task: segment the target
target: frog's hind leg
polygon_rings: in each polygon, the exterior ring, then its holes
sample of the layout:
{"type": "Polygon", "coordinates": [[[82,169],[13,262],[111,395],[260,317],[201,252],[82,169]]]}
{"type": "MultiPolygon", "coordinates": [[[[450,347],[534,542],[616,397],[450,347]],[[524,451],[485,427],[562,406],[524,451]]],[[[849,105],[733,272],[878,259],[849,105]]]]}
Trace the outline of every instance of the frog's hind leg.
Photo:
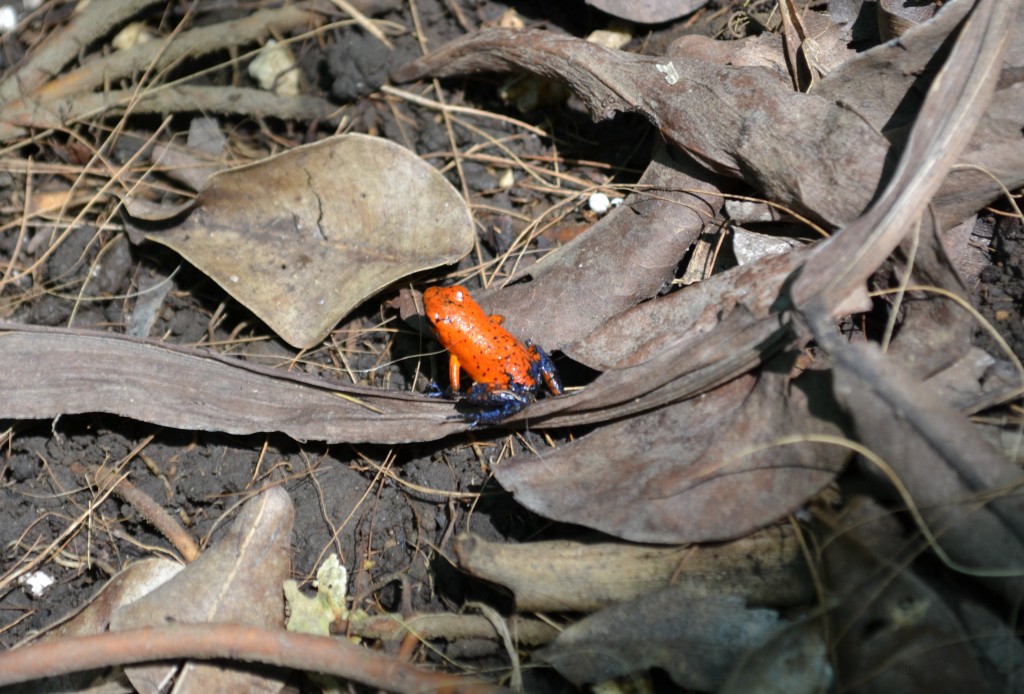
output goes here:
{"type": "Polygon", "coordinates": [[[487,384],[476,384],[464,394],[462,400],[477,409],[466,414],[467,419],[471,422],[473,427],[480,425],[489,425],[497,423],[524,409],[533,400],[529,391],[515,389],[497,389],[487,384]]]}

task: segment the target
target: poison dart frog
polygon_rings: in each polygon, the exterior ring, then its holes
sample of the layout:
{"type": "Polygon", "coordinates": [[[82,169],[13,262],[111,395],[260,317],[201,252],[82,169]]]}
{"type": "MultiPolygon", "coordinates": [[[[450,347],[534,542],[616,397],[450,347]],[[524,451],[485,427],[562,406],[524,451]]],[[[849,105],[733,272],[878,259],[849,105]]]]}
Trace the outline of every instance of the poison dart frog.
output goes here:
{"type": "Polygon", "coordinates": [[[479,411],[467,416],[472,425],[496,423],[522,410],[533,401],[542,382],[553,395],[562,394],[562,385],[554,364],[544,350],[528,341],[524,344],[501,326],[503,316],[486,314],[472,298],[466,288],[457,285],[449,287],[430,287],[423,293],[426,314],[435,329],[439,341],[449,353],[450,393],[476,407],[479,411]],[[460,370],[465,371],[475,382],[465,393],[461,392],[460,370]]]}

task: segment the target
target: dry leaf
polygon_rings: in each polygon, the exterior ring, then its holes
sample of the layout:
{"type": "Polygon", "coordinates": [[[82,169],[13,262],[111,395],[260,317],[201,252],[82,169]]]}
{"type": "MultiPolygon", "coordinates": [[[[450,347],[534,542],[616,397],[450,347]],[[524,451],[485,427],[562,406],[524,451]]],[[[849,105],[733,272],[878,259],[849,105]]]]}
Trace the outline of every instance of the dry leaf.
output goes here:
{"type": "Polygon", "coordinates": [[[609,424],[539,458],[534,454],[518,456],[495,468],[495,477],[521,504],[548,518],[584,525],[618,537],[639,542],[678,543],[724,540],[743,536],[786,516],[831,481],[846,461],[846,452],[837,447],[811,443],[777,446],[771,443],[788,435],[819,433],[841,435],[840,416],[833,403],[826,374],[808,372],[791,381],[787,375],[791,361],[785,355],[765,365],[759,376],[743,375],[708,393],[643,415],[609,424]]]}
{"type": "Polygon", "coordinates": [[[460,569],[474,576],[510,588],[515,596],[517,609],[522,612],[590,611],[633,599],[671,584],[679,587],[686,600],[698,600],[714,595],[736,595],[753,604],[780,607],[806,604],[813,598],[813,591],[798,541],[791,527],[783,526],[753,534],[730,543],[696,547],[666,547],[593,540],[570,540],[513,544],[493,543],[468,534],[457,539],[455,550],[460,569]]]}
{"type": "Polygon", "coordinates": [[[769,317],[778,298],[779,286],[810,254],[810,248],[803,247],[784,254],[765,256],[755,262],[728,270],[666,296],[649,301],[627,311],[622,311],[581,340],[564,348],[566,354],[592,368],[606,371],[640,365],[673,347],[684,338],[707,337],[721,325],[739,307],[756,319],[769,317]]]}
{"type": "MultiPolygon", "coordinates": [[[[868,345],[838,345],[838,340],[826,347],[835,360],[835,396],[851,415],[856,436],[886,461],[920,509],[927,525],[936,533],[939,545],[958,562],[974,568],[1018,569],[1024,562],[1024,503],[1018,495],[1001,494],[985,503],[971,500],[1000,489],[1010,490],[1020,483],[1019,468],[1001,455],[966,417],[952,409],[931,385],[918,382],[902,365],[868,345]]],[[[979,577],[990,589],[1011,600],[1021,592],[1021,577],[979,577]]],[[[889,477],[876,469],[876,473],[888,484],[889,477]]]]}
{"type": "Polygon", "coordinates": [[[745,652],[760,644],[780,622],[775,610],[748,608],[738,597],[712,597],[698,601],[687,600],[683,592],[674,587],[669,587],[627,603],[622,603],[585,618],[564,631],[552,644],[537,653],[538,657],[553,665],[562,675],[577,685],[602,681],[659,667],[669,674],[676,683],[685,688],[701,691],[714,691],[722,684],[737,661],[745,652]]]}
{"type": "Polygon", "coordinates": [[[760,694],[818,694],[830,691],[834,681],[834,669],[832,665],[821,620],[810,619],[799,623],[782,627],[757,648],[747,653],[733,670],[725,684],[718,690],[718,694],[747,694],[754,691],[760,694]]]}
{"type": "MultiPolygon", "coordinates": [[[[375,292],[409,274],[456,261],[472,248],[474,230],[468,209],[458,192],[439,173],[407,149],[383,139],[353,134],[326,139],[259,162],[213,175],[182,222],[165,231],[146,233],[146,238],[168,246],[193,263],[294,347],[309,348],[322,340],[342,317],[375,292]]],[[[181,211],[176,209],[157,215],[129,203],[131,214],[174,225],[181,211]]]]}
{"type": "Polygon", "coordinates": [[[90,600],[88,604],[71,618],[58,624],[47,633],[46,638],[59,638],[104,633],[108,628],[112,617],[115,611],[154,591],[182,570],[184,566],[168,559],[152,558],[138,561],[130,565],[110,579],[90,600]]]}
{"type": "Polygon", "coordinates": [[[796,92],[778,79],[777,73],[761,68],[727,67],[676,56],[644,56],[606,49],[581,40],[547,31],[490,30],[463,38],[400,69],[395,76],[400,80],[519,68],[564,81],[585,103],[595,118],[605,119],[619,111],[643,113],[674,144],[712,171],[747,180],[767,197],[836,224],[853,219],[866,206],[880,181],[889,143],[863,119],[837,101],[796,92]]]}
{"type": "MultiPolygon", "coordinates": [[[[289,577],[291,555],[290,538],[295,510],[288,495],[281,487],[272,487],[245,504],[227,534],[191,564],[155,591],[116,612],[111,625],[116,631],[175,622],[184,623],[217,622],[284,628],[283,582],[289,577]]],[[[250,691],[277,692],[284,684],[275,677],[211,665],[187,663],[176,678],[175,692],[250,691]]],[[[128,667],[127,672],[134,685],[142,692],[160,692],[170,677],[175,675],[178,668],[155,665],[128,667]]]]}
{"type": "MultiPolygon", "coordinates": [[[[661,57],[633,55],[594,46],[578,39],[541,31],[487,31],[461,39],[398,70],[397,79],[412,80],[426,75],[445,76],[488,70],[523,69],[565,81],[585,102],[595,118],[606,118],[618,111],[640,111],[672,142],[714,171],[743,178],[771,200],[809,213],[837,226],[852,221],[875,195],[886,164],[892,157],[890,140],[880,134],[907,124],[917,115],[918,95],[926,90],[931,75],[924,68],[934,64],[971,3],[947,3],[934,19],[909,30],[897,43],[878,46],[836,66],[838,48],[831,33],[817,48],[819,65],[833,70],[808,94],[793,92],[777,70],[718,65],[673,54],[661,57]],[[884,111],[893,114],[899,109],[898,118],[878,118],[884,111]]],[[[1024,116],[1024,94],[1018,85],[1024,49],[1011,49],[989,120],[1002,121],[1008,127],[980,128],[964,158],[973,165],[986,166],[1011,190],[1024,183],[1024,138],[1019,124],[1024,116]]],[[[982,174],[972,171],[952,174],[937,198],[939,219],[946,225],[956,223],[1001,193],[998,184],[982,174]]],[[[1013,46],[1023,46],[1024,23],[1010,19],[1003,26],[1014,30],[1013,46]]]]}
{"type": "MultiPolygon", "coordinates": [[[[815,88],[817,96],[839,100],[893,140],[901,141],[906,137],[904,131],[916,118],[923,98],[940,62],[937,58],[949,47],[949,38],[970,10],[972,2],[945,3],[935,18],[911,29],[897,41],[879,45],[852,58],[825,77],[815,88]]],[[[974,135],[959,158],[959,164],[985,168],[987,172],[966,168],[950,171],[933,201],[939,228],[944,229],[956,224],[1001,194],[1000,182],[1012,191],[1024,184],[1024,89],[1020,88],[1024,66],[1024,23],[1018,19],[1007,24],[1012,33],[996,90],[974,135]]]]}
{"type": "Polygon", "coordinates": [[[298,440],[400,442],[434,440],[467,428],[465,421],[449,419],[454,412],[452,403],[414,393],[342,384],[288,372],[206,352],[111,334],[0,323],[0,393],[0,417],[31,419],[86,412],[108,412],[186,430],[219,431],[237,434],[280,431],[298,440]]]}
{"type": "Polygon", "coordinates": [[[879,0],[877,10],[879,27],[882,40],[886,41],[901,36],[913,27],[926,21],[932,17],[938,9],[938,4],[933,2],[922,3],[918,0],[913,1],[903,0],[879,0]]]}
{"type": "Polygon", "coordinates": [[[838,690],[867,694],[871,692],[922,691],[974,692],[985,690],[975,656],[956,616],[941,597],[912,572],[909,559],[920,551],[920,547],[902,542],[902,526],[889,512],[863,497],[856,497],[839,517],[823,519],[832,531],[817,544],[823,548],[824,575],[830,594],[837,596],[837,604],[830,612],[832,633],[837,642],[831,645],[838,664],[838,690]]]}
{"type": "Polygon", "coordinates": [[[504,315],[510,332],[530,339],[552,352],[588,335],[613,316],[660,293],[673,278],[679,259],[714,219],[723,202],[714,184],[696,177],[699,166],[660,147],[638,184],[639,191],[571,242],[545,257],[497,292],[481,292],[477,298],[488,312],[504,315]]]}

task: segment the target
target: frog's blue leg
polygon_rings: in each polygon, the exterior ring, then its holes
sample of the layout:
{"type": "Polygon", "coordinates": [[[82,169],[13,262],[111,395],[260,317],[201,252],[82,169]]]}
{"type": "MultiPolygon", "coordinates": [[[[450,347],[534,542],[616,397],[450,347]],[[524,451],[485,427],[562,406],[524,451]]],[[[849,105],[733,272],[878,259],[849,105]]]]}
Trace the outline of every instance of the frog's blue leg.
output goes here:
{"type": "Polygon", "coordinates": [[[506,389],[497,389],[487,384],[476,384],[464,395],[463,400],[478,409],[466,414],[466,419],[470,422],[472,427],[494,424],[524,409],[533,399],[530,390],[514,384],[506,389]]]}

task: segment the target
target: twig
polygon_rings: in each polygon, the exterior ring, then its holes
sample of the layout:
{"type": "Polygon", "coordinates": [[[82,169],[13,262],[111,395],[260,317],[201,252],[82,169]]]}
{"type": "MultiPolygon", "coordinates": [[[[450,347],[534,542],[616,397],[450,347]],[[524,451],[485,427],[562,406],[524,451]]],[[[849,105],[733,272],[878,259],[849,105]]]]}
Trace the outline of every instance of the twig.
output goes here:
{"type": "Polygon", "coordinates": [[[380,29],[376,26],[374,22],[361,12],[347,0],[331,0],[331,2],[341,10],[346,13],[365,31],[377,39],[389,49],[393,49],[394,45],[380,29]]]}
{"type": "Polygon", "coordinates": [[[309,23],[314,15],[308,11],[292,5],[273,10],[262,10],[244,18],[192,29],[164,40],[152,41],[90,61],[81,67],[54,79],[33,93],[31,98],[46,102],[63,98],[73,94],[88,91],[130,76],[146,68],[158,73],[186,58],[194,59],[210,53],[260,40],[271,30],[286,32],[309,23]]]}
{"type": "Polygon", "coordinates": [[[31,56],[22,67],[12,74],[0,84],[0,103],[8,103],[22,95],[33,91],[55,75],[79,55],[83,48],[106,34],[114,27],[151,5],[160,4],[161,0],[95,0],[65,27],[52,33],[36,47],[31,56]]]}
{"type": "MultiPolygon", "coordinates": [[[[131,109],[133,113],[149,113],[164,114],[186,112],[207,112],[293,119],[326,119],[337,110],[336,106],[321,98],[307,95],[284,97],[258,89],[237,87],[211,86],[183,86],[150,88],[144,95],[137,95],[133,89],[96,93],[80,94],[63,101],[40,104],[32,102],[12,104],[2,112],[6,123],[22,127],[60,128],[67,123],[103,112],[125,111],[132,100],[137,98],[131,109]]],[[[0,128],[0,139],[6,138],[11,133],[0,128]]]]}
{"type": "Polygon", "coordinates": [[[166,539],[172,543],[187,563],[194,561],[199,555],[198,545],[188,532],[161,506],[148,495],[125,478],[111,479],[109,475],[102,478],[94,471],[90,473],[82,464],[76,463],[71,466],[74,473],[87,479],[91,478],[97,487],[107,487],[113,481],[112,492],[126,502],[158,530],[166,539]]]}
{"type": "Polygon", "coordinates": [[[438,694],[508,692],[503,688],[472,678],[422,670],[340,639],[230,624],[183,624],[40,642],[0,653],[0,687],[75,672],[159,660],[195,659],[200,660],[226,659],[326,674],[397,692],[428,692],[438,694]]]}
{"type": "MultiPolygon", "coordinates": [[[[24,128],[56,128],[76,117],[99,112],[114,105],[127,104],[139,97],[138,89],[119,92],[89,93],[94,89],[105,87],[115,80],[128,78],[144,69],[160,72],[181,61],[261,39],[269,29],[285,32],[313,21],[314,15],[310,10],[289,6],[276,10],[262,10],[248,17],[211,26],[191,29],[159,41],[153,41],[91,61],[44,84],[30,83],[15,86],[9,98],[0,98],[3,125],[0,129],[0,142],[24,134],[24,128]]],[[[230,99],[239,95],[223,94],[211,109],[217,112],[299,119],[319,115],[327,102],[310,97],[294,102],[271,102],[256,100],[258,106],[242,110],[232,108],[230,99]]],[[[199,100],[184,108],[166,95],[148,103],[150,111],[164,113],[205,108],[199,100]]],[[[10,91],[9,80],[0,85],[0,95],[10,91]]],[[[146,90],[144,97],[149,97],[151,90],[146,90]]],[[[55,34],[63,36],[67,29],[55,34]]]]}
{"type": "MultiPolygon", "coordinates": [[[[467,614],[416,614],[404,619],[396,615],[363,615],[353,611],[346,626],[346,633],[366,639],[393,641],[402,639],[409,633],[424,641],[439,640],[480,639],[495,640],[500,637],[491,621],[482,616],[467,614]]],[[[547,644],[559,635],[559,630],[543,621],[516,616],[512,618],[513,629],[519,645],[534,646],[547,644]]]]}

